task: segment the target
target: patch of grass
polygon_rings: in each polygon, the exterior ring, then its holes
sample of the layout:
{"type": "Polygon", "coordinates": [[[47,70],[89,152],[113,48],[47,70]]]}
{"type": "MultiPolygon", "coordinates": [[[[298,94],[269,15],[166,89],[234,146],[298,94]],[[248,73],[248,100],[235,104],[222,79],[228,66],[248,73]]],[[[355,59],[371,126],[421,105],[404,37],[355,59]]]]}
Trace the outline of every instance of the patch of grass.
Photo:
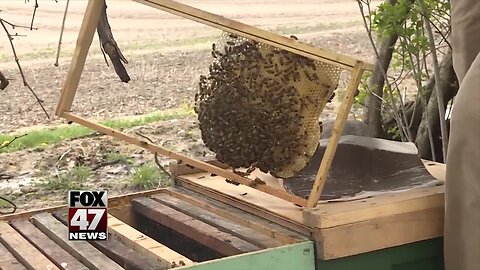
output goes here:
{"type": "Polygon", "coordinates": [[[6,201],[2,199],[0,199],[0,208],[11,208],[12,206],[11,204],[6,201]]]}
{"type": "Polygon", "coordinates": [[[47,190],[64,191],[75,189],[83,189],[85,181],[89,179],[93,174],[93,173],[90,167],[82,165],[79,165],[67,172],[56,176],[45,175],[36,185],[42,188],[47,190]]]}
{"type": "Polygon", "coordinates": [[[81,189],[83,188],[83,184],[75,181],[66,174],[67,175],[52,176],[48,176],[41,179],[36,185],[44,189],[49,190],[62,191],[66,191],[76,189],[81,189]]]}
{"type": "Polygon", "coordinates": [[[274,28],[270,29],[270,31],[280,34],[302,34],[314,32],[330,30],[335,29],[341,29],[351,27],[360,23],[359,19],[354,21],[341,22],[323,23],[318,23],[314,25],[300,26],[302,25],[281,25],[274,28]]]}
{"type": "Polygon", "coordinates": [[[116,162],[118,161],[124,163],[132,164],[133,162],[132,158],[131,158],[126,155],[122,153],[116,152],[109,152],[105,158],[107,162],[116,162]]]}
{"type": "Polygon", "coordinates": [[[80,165],[73,168],[72,175],[74,179],[79,181],[82,182],[86,180],[92,176],[93,174],[92,169],[89,167],[84,165],[80,165]]]}
{"type": "Polygon", "coordinates": [[[163,172],[162,173],[156,164],[150,163],[146,163],[134,169],[131,174],[131,183],[133,187],[140,189],[146,189],[144,190],[154,189],[158,187],[165,187],[170,185],[168,178],[163,172]]]}
{"type": "MultiPolygon", "coordinates": [[[[63,125],[55,127],[29,131],[27,135],[16,140],[7,147],[0,149],[0,153],[10,152],[39,147],[45,147],[59,142],[65,140],[72,139],[90,134],[92,130],[82,126],[74,124],[70,125],[63,125]]],[[[161,121],[184,118],[194,114],[192,108],[186,105],[184,105],[179,108],[165,111],[159,111],[140,116],[125,118],[106,120],[100,121],[100,123],[109,127],[120,130],[148,124],[151,123],[161,121]]],[[[14,139],[16,134],[0,134],[0,145],[5,144],[14,139]]]]}

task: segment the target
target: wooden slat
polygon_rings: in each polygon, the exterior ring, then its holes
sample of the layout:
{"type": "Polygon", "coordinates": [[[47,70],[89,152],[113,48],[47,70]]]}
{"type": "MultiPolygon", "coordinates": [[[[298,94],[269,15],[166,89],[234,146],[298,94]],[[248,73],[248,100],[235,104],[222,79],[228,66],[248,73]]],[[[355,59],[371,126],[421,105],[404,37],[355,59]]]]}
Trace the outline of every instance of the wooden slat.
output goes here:
{"type": "Polygon", "coordinates": [[[184,201],[178,199],[167,194],[160,194],[152,196],[153,199],[176,210],[186,214],[230,234],[263,248],[267,248],[281,246],[283,243],[273,238],[260,233],[248,227],[243,226],[236,223],[212,212],[208,211],[184,201]]]}
{"type": "Polygon", "coordinates": [[[170,265],[188,265],[193,264],[191,260],[149,237],[111,215],[108,215],[108,221],[109,233],[120,242],[136,251],[144,256],[149,257],[155,260],[168,263],[170,265]]]}
{"type": "Polygon", "coordinates": [[[319,259],[327,260],[340,258],[387,248],[443,236],[443,225],[444,207],[438,207],[431,209],[408,213],[399,214],[370,220],[362,222],[324,229],[316,229],[315,234],[315,240],[317,243],[317,254],[319,259]]]}
{"type": "MultiPolygon", "coordinates": [[[[86,241],[89,243],[118,264],[129,270],[161,270],[170,268],[170,264],[167,262],[155,260],[143,256],[135,251],[129,247],[123,244],[117,240],[110,237],[107,241],[86,241]]],[[[53,216],[65,225],[69,224],[68,223],[68,212],[64,211],[58,211],[53,213],[53,216]]]]}
{"type": "Polygon", "coordinates": [[[309,239],[307,237],[270,221],[261,217],[254,215],[249,212],[218,201],[186,189],[180,187],[178,188],[169,188],[162,191],[181,200],[188,202],[194,205],[215,213],[230,220],[264,234],[280,241],[286,244],[290,244],[304,241],[309,239]]]}
{"type": "Polygon", "coordinates": [[[85,241],[68,241],[68,228],[48,213],[41,213],[32,217],[33,224],[58,244],[90,269],[101,270],[108,269],[114,270],[123,268],[91,245],[85,241]]]}
{"type": "Polygon", "coordinates": [[[426,188],[405,192],[393,194],[383,195],[358,201],[335,203],[320,205],[317,208],[304,212],[305,222],[312,227],[327,228],[348,224],[352,224],[377,218],[382,217],[431,209],[444,206],[444,186],[437,186],[439,187],[426,188]]]}
{"type": "Polygon", "coordinates": [[[19,233],[33,245],[38,249],[42,251],[44,255],[48,257],[52,262],[60,268],[62,268],[62,264],[66,263],[68,269],[89,270],[86,266],[82,264],[43,233],[31,223],[25,219],[16,219],[11,222],[11,226],[16,229],[19,233]]]}
{"type": "Polygon", "coordinates": [[[333,127],[331,133],[330,137],[323,156],[310,194],[308,200],[306,207],[308,208],[312,208],[316,206],[319,200],[327,177],[341,136],[347,119],[354,101],[355,95],[363,73],[363,66],[361,63],[357,63],[351,73],[350,80],[344,98],[342,102],[333,127]]]}
{"type": "Polygon", "coordinates": [[[186,175],[178,177],[177,182],[182,186],[186,188],[206,195],[210,197],[243,210],[265,218],[288,228],[309,236],[312,230],[303,223],[303,219],[302,208],[294,205],[282,199],[249,187],[240,185],[237,186],[226,182],[224,177],[218,176],[212,176],[208,173],[197,173],[199,174],[186,175]]]}
{"type": "Polygon", "coordinates": [[[24,238],[7,223],[5,222],[0,222],[0,242],[13,254],[16,259],[26,266],[27,269],[60,269],[51,261],[24,238]]]}
{"type": "Polygon", "coordinates": [[[0,255],[1,253],[0,260],[0,269],[5,270],[25,270],[26,268],[9,252],[5,246],[0,243],[0,255]]]}
{"type": "MultiPolygon", "coordinates": [[[[183,164],[178,164],[178,162],[174,161],[169,163],[169,171],[173,174],[177,176],[182,175],[204,172],[203,170],[183,164]]],[[[216,166],[220,168],[225,169],[231,168],[230,166],[219,161],[211,157],[207,158],[201,159],[198,159],[205,162],[206,163],[216,166]]]]}
{"type": "Polygon", "coordinates": [[[205,162],[190,158],[186,156],[171,151],[157,145],[151,143],[145,140],[141,140],[135,137],[91,121],[67,112],[66,112],[61,115],[68,120],[74,122],[102,133],[130,143],[144,148],[150,151],[176,160],[211,173],[222,176],[228,179],[233,180],[243,185],[250,186],[250,185],[259,190],[298,205],[305,206],[307,202],[307,200],[292,194],[267,185],[253,185],[253,180],[241,176],[230,171],[226,170],[205,162]]]}
{"type": "Polygon", "coordinates": [[[89,0],[79,33],[69,70],[66,77],[61,93],[60,99],[57,106],[56,113],[57,116],[61,116],[62,112],[66,111],[70,111],[85,63],[99,19],[102,8],[105,2],[104,0],[89,0]]]}
{"type": "MultiPolygon", "coordinates": [[[[348,56],[342,55],[326,49],[319,48],[255,27],[211,13],[171,0],[133,0],[136,2],[144,4],[194,21],[232,33],[277,47],[297,54],[337,66],[344,69],[351,70],[358,60],[348,56]]],[[[366,64],[366,68],[373,70],[373,65],[366,64]]]]}
{"type": "Polygon", "coordinates": [[[135,211],[156,222],[174,230],[181,234],[206,246],[219,253],[227,256],[232,255],[259,250],[260,248],[250,243],[229,234],[221,231],[214,227],[173,209],[148,198],[137,198],[132,201],[132,206],[135,211]]]}

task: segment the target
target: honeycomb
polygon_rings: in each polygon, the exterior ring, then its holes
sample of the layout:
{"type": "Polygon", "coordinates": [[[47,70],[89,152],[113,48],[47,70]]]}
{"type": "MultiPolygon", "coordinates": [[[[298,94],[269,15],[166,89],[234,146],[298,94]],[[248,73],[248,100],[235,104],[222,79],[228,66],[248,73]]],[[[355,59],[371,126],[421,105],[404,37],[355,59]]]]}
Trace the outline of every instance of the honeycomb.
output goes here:
{"type": "Polygon", "coordinates": [[[195,106],[203,141],[207,147],[215,153],[218,160],[236,168],[257,168],[278,178],[288,178],[293,176],[307,165],[317,148],[321,131],[319,120],[321,112],[332,97],[338,85],[341,69],[326,63],[314,60],[265,44],[224,32],[216,43],[212,44],[212,61],[207,74],[200,76],[198,91],[195,96],[195,106]]]}

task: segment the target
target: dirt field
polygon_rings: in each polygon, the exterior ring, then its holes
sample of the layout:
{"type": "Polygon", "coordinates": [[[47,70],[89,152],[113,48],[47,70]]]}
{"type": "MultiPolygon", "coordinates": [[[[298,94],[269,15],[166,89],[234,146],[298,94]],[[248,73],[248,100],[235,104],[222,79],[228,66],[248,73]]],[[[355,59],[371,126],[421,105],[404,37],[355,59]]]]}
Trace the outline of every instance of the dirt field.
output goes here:
{"type": "MultiPolygon", "coordinates": [[[[132,79],[128,84],[121,83],[111,67],[107,67],[99,50],[98,37],[95,38],[82,78],[73,109],[77,113],[88,118],[105,119],[144,114],[153,111],[177,108],[183,104],[191,104],[198,82],[198,77],[207,70],[210,59],[209,48],[222,32],[130,1],[109,1],[108,15],[114,35],[129,62],[127,69],[132,79]]],[[[64,202],[66,192],[50,190],[33,184],[39,179],[58,176],[78,165],[78,156],[87,161],[81,164],[95,168],[110,153],[119,153],[133,162],[127,164],[120,162],[94,169],[85,182],[91,186],[107,188],[117,194],[135,189],[127,184],[132,168],[152,160],[151,154],[105,137],[94,137],[62,142],[48,148],[25,150],[0,155],[0,174],[5,174],[4,180],[0,179],[0,192],[19,204],[21,210],[36,208],[64,202]]],[[[287,36],[293,34],[303,41],[372,62],[372,50],[363,26],[356,2],[350,0],[280,1],[266,0],[234,2],[211,0],[203,1],[191,0],[184,3],[287,36]]],[[[40,29],[33,31],[17,28],[11,33],[26,34],[26,37],[15,37],[14,42],[27,79],[41,99],[52,117],[74,47],[86,1],[71,1],[63,42],[59,68],[54,66],[56,50],[65,1],[56,2],[45,0],[40,2],[34,24],[40,29]]],[[[6,36],[0,43],[0,69],[11,81],[10,87],[0,93],[0,134],[24,131],[36,127],[52,126],[65,122],[57,118],[47,119],[27,89],[23,87],[6,36]]],[[[128,132],[140,131],[174,150],[198,157],[208,154],[201,141],[194,115],[185,118],[158,122],[148,126],[137,127],[128,132]]],[[[2,1],[0,17],[15,24],[30,25],[33,3],[23,4],[23,0],[2,1]]],[[[322,114],[326,118],[331,118],[338,99],[322,114]]]]}

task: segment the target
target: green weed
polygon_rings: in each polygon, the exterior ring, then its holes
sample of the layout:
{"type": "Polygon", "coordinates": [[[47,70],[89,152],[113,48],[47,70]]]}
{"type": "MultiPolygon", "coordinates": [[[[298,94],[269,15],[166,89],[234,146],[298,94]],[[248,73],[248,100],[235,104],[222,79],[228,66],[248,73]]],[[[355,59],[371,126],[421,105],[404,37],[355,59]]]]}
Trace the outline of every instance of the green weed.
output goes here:
{"type": "Polygon", "coordinates": [[[131,174],[131,183],[133,187],[140,189],[144,189],[148,190],[150,189],[154,189],[158,187],[163,187],[171,185],[167,176],[162,172],[160,170],[155,164],[151,163],[146,163],[134,169],[131,174]]]}

